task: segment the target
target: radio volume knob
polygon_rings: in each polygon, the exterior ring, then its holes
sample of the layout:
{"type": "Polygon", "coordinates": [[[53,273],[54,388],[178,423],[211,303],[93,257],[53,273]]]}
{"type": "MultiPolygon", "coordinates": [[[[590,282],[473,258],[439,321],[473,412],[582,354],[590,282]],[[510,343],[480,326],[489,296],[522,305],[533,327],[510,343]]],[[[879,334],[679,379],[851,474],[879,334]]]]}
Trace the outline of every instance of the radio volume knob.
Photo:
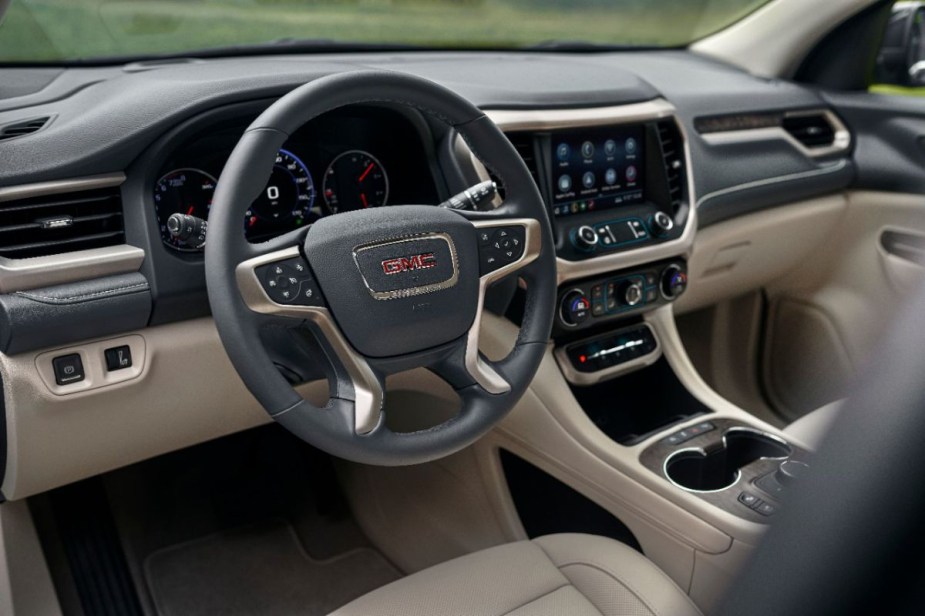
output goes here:
{"type": "Polygon", "coordinates": [[[664,237],[668,235],[674,227],[674,221],[669,215],[664,212],[658,211],[653,217],[651,221],[652,233],[658,237],[664,237]]]}
{"type": "Polygon", "coordinates": [[[593,251],[598,243],[599,239],[598,235],[595,229],[588,225],[582,225],[576,230],[573,241],[577,248],[584,251],[593,251]]]}

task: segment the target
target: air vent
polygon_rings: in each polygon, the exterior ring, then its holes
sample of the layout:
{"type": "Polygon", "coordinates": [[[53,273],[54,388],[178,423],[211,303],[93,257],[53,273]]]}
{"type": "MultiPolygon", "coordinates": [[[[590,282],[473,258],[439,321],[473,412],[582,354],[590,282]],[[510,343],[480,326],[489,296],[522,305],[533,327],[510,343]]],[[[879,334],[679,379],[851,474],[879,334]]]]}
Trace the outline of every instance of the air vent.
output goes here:
{"type": "Polygon", "coordinates": [[[121,197],[118,188],[103,189],[37,197],[0,203],[0,256],[17,259],[64,253],[124,243],[121,197]]]}
{"type": "Polygon", "coordinates": [[[836,138],[836,131],[827,116],[821,113],[790,115],[783,118],[782,125],[785,130],[798,141],[808,148],[819,148],[832,146],[836,138]]]}
{"type": "Polygon", "coordinates": [[[676,124],[671,121],[663,121],[658,123],[657,127],[662,156],[664,162],[672,213],[676,215],[683,202],[685,194],[685,178],[683,138],[676,124]]]}
{"type": "Polygon", "coordinates": [[[51,120],[51,116],[43,116],[0,126],[0,141],[23,136],[36,132],[41,129],[51,120]]]}

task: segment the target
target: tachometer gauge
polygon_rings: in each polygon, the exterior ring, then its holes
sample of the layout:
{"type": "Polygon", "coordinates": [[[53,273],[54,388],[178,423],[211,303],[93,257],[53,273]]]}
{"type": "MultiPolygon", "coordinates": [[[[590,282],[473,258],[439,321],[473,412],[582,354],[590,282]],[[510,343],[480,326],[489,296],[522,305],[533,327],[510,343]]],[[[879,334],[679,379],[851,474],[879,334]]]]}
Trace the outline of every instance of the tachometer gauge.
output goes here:
{"type": "Polygon", "coordinates": [[[154,192],[155,209],[162,239],[168,246],[181,251],[193,251],[198,249],[188,246],[179,240],[171,236],[167,228],[167,220],[173,213],[181,213],[207,220],[217,180],[209,174],[196,168],[182,168],[168,172],[156,182],[154,192]]]}
{"type": "Polygon", "coordinates": [[[323,191],[325,201],[333,213],[386,205],[389,192],[389,184],[387,175],[382,165],[373,155],[361,150],[352,150],[343,153],[336,157],[329,166],[324,176],[323,191]]]}
{"type": "Polygon", "coordinates": [[[315,188],[310,174],[304,163],[290,151],[280,150],[277,155],[271,176],[265,188],[247,211],[245,221],[246,236],[251,240],[264,239],[275,236],[315,221],[324,214],[319,208],[315,208],[315,188]]]}

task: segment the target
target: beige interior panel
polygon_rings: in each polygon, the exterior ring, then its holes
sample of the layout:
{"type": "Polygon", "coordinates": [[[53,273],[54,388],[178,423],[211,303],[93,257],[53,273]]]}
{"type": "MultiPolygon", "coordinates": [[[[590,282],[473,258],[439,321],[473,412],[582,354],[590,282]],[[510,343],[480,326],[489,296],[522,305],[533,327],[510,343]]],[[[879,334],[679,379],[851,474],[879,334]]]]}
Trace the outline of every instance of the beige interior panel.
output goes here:
{"type": "Polygon", "coordinates": [[[143,371],[136,379],[62,396],[52,392],[38,373],[35,353],[0,357],[0,369],[4,383],[8,441],[8,462],[1,490],[10,500],[19,499],[157,455],[269,422],[268,416],[244,386],[227,357],[211,319],[199,319],[133,332],[144,339],[143,371]]]}
{"type": "Polygon", "coordinates": [[[880,337],[887,329],[910,293],[925,283],[925,270],[919,265],[888,254],[881,245],[881,235],[886,230],[925,235],[925,206],[920,195],[859,191],[847,193],[848,206],[839,226],[807,259],[803,266],[768,284],[766,288],[772,312],[780,316],[771,322],[765,347],[776,354],[767,358],[764,377],[767,391],[782,413],[794,419],[806,411],[845,396],[848,392],[847,386],[864,368],[880,337]],[[795,330],[807,337],[808,352],[796,353],[780,340],[795,330]],[[822,386],[814,388],[809,375],[815,375],[822,386]]]}
{"type": "Polygon", "coordinates": [[[58,616],[62,613],[48,568],[46,564],[27,501],[5,502],[0,508],[0,614],[58,616]]]}
{"type": "Polygon", "coordinates": [[[748,561],[754,553],[754,547],[735,540],[729,550],[721,554],[706,554],[698,551],[695,555],[695,565],[689,595],[705,614],[716,613],[722,602],[728,594],[730,588],[748,561]]]}
{"type": "Polygon", "coordinates": [[[843,393],[856,369],[843,343],[843,338],[826,312],[801,301],[783,297],[773,303],[768,316],[766,345],[763,365],[768,395],[777,411],[791,421],[840,397],[843,393]]]}
{"type": "Polygon", "coordinates": [[[677,325],[682,335],[686,350],[705,381],[732,403],[771,424],[782,428],[786,423],[772,409],[761,394],[759,375],[754,362],[760,353],[762,342],[762,322],[764,315],[764,299],[761,291],[752,291],[743,295],[725,300],[715,305],[676,317],[677,325]]]}
{"type": "Polygon", "coordinates": [[[775,208],[710,226],[698,232],[688,266],[689,283],[687,291],[675,302],[675,311],[680,314],[703,308],[763,286],[804,265],[807,258],[829,239],[844,218],[848,205],[847,199],[840,194],[783,207],[775,208]]]}

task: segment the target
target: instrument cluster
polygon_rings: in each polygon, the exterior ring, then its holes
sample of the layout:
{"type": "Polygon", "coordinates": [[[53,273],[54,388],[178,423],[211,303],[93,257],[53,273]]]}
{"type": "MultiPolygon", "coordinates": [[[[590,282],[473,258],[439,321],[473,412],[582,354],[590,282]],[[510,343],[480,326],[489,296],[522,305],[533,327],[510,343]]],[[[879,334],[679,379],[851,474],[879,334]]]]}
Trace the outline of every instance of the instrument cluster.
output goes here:
{"type": "MultiPolygon", "coordinates": [[[[260,242],[312,223],[323,217],[347,211],[403,203],[437,203],[439,198],[425,148],[417,128],[404,116],[386,109],[360,108],[328,114],[314,120],[295,133],[277,154],[271,174],[264,189],[242,217],[242,228],[249,241],[260,242]]],[[[240,122],[216,127],[181,146],[163,165],[152,188],[153,203],[161,238],[166,246],[179,252],[199,252],[205,245],[208,216],[217,182],[225,162],[247,125],[240,122]]]]}

